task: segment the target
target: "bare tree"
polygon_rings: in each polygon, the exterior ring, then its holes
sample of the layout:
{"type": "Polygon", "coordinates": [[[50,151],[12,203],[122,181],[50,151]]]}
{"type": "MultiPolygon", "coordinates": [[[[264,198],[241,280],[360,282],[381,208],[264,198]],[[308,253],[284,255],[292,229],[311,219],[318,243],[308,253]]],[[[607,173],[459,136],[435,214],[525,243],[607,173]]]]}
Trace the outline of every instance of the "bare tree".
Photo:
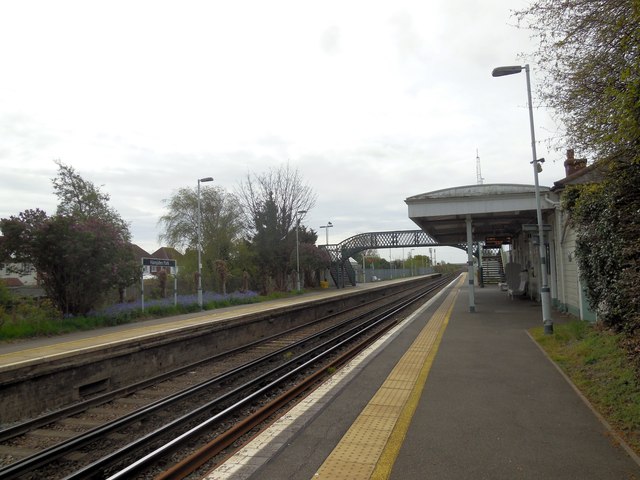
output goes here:
{"type": "Polygon", "coordinates": [[[304,183],[300,173],[286,164],[257,175],[248,174],[244,181],[240,183],[237,194],[241,205],[248,238],[256,255],[263,286],[263,294],[268,290],[269,279],[275,280],[277,288],[284,289],[286,272],[290,270],[290,252],[295,246],[293,232],[297,222],[296,213],[310,210],[315,205],[316,197],[310,186],[304,183]]]}
{"type": "Polygon", "coordinates": [[[245,179],[240,183],[237,193],[242,209],[245,225],[251,234],[255,234],[258,229],[257,223],[265,209],[266,204],[272,201],[277,209],[277,220],[278,226],[283,236],[294,227],[296,211],[308,211],[314,207],[317,196],[309,185],[305,184],[298,170],[292,168],[288,163],[277,168],[272,168],[263,173],[255,175],[248,173],[245,179]]]}

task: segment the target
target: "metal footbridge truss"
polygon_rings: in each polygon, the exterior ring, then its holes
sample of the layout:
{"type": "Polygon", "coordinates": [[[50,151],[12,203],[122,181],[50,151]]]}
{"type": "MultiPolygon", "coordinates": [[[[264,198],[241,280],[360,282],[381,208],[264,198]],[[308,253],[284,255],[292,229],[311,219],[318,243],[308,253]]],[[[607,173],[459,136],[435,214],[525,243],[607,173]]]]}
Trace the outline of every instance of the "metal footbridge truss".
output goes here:
{"type": "Polygon", "coordinates": [[[422,230],[408,230],[404,231],[369,232],[355,235],[337,244],[318,247],[327,250],[331,258],[330,272],[337,288],[344,287],[346,279],[354,286],[356,285],[356,277],[355,272],[348,259],[361,251],[374,249],[414,247],[449,246],[460,248],[466,251],[467,244],[444,244],[440,243],[422,230]]]}

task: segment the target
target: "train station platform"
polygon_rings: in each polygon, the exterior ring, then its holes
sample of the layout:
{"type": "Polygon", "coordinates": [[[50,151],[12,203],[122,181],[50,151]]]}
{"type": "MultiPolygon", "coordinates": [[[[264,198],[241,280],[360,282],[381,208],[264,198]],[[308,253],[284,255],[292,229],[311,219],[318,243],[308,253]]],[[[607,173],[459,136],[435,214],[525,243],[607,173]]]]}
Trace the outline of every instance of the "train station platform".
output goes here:
{"type": "Polygon", "coordinates": [[[373,282],[344,289],[311,290],[298,295],[251,304],[223,308],[50,337],[42,337],[13,342],[0,342],[0,430],[30,418],[39,417],[54,410],[70,407],[82,399],[119,392],[137,384],[198,363],[204,359],[303,324],[326,315],[336,310],[359,305],[429,282],[431,276],[425,275],[380,282],[373,282]]]}
{"type": "Polygon", "coordinates": [[[252,442],[206,476],[207,480],[238,479],[390,479],[395,480],[452,479],[640,479],[640,460],[613,434],[530,337],[526,330],[542,324],[540,305],[529,300],[511,299],[496,287],[476,288],[476,312],[468,312],[466,284],[462,276],[395,330],[357,358],[255,438],[252,442]]]}
{"type": "Polygon", "coordinates": [[[141,321],[114,326],[47,337],[40,337],[10,342],[0,342],[0,371],[23,365],[49,361],[54,358],[74,355],[80,352],[106,348],[118,342],[131,341],[169,332],[231,319],[253,314],[279,310],[305,304],[377,288],[384,284],[397,283],[403,280],[362,284],[357,287],[344,290],[332,289],[309,291],[301,295],[252,304],[240,305],[169,317],[141,321]]]}

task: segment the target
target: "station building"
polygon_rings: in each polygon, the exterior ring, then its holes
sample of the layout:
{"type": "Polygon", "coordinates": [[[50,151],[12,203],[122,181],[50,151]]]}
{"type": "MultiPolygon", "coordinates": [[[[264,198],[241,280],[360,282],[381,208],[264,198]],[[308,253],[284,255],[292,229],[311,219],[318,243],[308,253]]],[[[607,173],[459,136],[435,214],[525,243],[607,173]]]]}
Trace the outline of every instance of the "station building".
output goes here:
{"type": "MultiPolygon", "coordinates": [[[[409,218],[441,245],[474,245],[468,250],[473,261],[473,288],[484,287],[483,275],[489,268],[488,262],[497,258],[502,272],[517,271],[521,281],[516,290],[515,295],[525,295],[534,300],[540,301],[540,254],[535,191],[535,185],[507,184],[481,184],[449,188],[416,195],[406,199],[409,218]]],[[[569,313],[583,320],[596,321],[596,314],[589,308],[575,255],[576,233],[561,203],[562,192],[569,185],[598,182],[600,175],[596,164],[586,166],[586,160],[574,158],[573,150],[568,150],[565,165],[566,177],[553,183],[553,187],[540,186],[539,191],[544,230],[544,240],[547,275],[547,284],[550,288],[552,306],[557,310],[569,313]]],[[[472,292],[470,298],[470,310],[474,309],[472,292]]],[[[512,288],[505,288],[505,294],[513,293],[512,288]]]]}

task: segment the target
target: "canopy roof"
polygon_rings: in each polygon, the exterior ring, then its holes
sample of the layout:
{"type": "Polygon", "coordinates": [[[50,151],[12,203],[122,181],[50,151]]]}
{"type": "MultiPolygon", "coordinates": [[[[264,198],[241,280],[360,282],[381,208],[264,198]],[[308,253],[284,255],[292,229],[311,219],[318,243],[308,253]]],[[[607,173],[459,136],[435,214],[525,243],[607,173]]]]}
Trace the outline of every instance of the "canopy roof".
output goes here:
{"type": "MultiPolygon", "coordinates": [[[[482,185],[460,186],[421,194],[409,197],[405,201],[408,206],[408,217],[424,231],[442,244],[454,245],[466,242],[466,217],[470,214],[472,222],[473,241],[486,241],[487,237],[510,239],[522,230],[524,224],[537,224],[535,190],[535,185],[507,184],[486,184],[482,185]]],[[[542,211],[553,209],[557,198],[548,187],[540,186],[541,206],[542,211]]]]}

